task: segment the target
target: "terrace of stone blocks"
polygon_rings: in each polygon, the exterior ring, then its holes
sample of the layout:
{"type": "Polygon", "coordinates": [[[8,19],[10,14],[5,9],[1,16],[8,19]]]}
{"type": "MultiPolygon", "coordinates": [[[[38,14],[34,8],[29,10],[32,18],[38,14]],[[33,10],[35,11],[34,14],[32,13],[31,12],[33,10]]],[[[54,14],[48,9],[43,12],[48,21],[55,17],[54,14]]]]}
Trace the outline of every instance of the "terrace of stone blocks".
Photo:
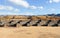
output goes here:
{"type": "Polygon", "coordinates": [[[60,17],[52,16],[24,16],[20,15],[22,16],[18,15],[10,15],[6,16],[0,16],[0,27],[19,27],[24,26],[28,27],[33,26],[60,26],[60,17]]]}

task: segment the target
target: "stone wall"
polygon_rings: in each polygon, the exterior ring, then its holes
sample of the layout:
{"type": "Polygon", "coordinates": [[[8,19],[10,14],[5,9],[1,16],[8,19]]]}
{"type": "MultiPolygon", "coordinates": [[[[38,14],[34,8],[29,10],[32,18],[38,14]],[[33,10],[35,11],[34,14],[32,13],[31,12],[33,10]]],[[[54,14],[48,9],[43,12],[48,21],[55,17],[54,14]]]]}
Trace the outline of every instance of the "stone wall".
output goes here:
{"type": "Polygon", "coordinates": [[[14,15],[16,16],[3,16],[1,17],[0,15],[0,27],[15,27],[28,26],[60,26],[60,17],[47,16],[18,16],[14,15]]]}

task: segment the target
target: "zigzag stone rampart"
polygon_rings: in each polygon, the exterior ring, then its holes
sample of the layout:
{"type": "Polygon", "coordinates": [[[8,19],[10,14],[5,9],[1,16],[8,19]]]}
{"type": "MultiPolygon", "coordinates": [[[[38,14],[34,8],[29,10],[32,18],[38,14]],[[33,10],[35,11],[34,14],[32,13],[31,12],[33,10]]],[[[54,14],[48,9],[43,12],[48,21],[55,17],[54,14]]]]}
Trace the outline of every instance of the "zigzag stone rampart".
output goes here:
{"type": "Polygon", "coordinates": [[[60,17],[54,16],[25,16],[13,15],[8,16],[10,15],[6,16],[0,16],[0,27],[15,27],[28,26],[26,27],[35,26],[60,26],[60,17]]]}

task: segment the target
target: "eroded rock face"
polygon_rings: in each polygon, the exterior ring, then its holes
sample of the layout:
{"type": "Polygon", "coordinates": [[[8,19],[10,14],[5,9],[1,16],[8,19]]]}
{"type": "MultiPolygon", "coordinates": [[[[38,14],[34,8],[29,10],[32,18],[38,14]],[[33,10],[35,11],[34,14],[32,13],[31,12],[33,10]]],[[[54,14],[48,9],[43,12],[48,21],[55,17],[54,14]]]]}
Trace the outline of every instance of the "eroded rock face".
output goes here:
{"type": "Polygon", "coordinates": [[[0,26],[3,27],[5,25],[9,27],[15,27],[19,25],[20,26],[60,26],[60,16],[59,18],[55,17],[56,18],[49,16],[18,16],[14,15],[16,16],[3,16],[1,17],[0,15],[0,26]]]}

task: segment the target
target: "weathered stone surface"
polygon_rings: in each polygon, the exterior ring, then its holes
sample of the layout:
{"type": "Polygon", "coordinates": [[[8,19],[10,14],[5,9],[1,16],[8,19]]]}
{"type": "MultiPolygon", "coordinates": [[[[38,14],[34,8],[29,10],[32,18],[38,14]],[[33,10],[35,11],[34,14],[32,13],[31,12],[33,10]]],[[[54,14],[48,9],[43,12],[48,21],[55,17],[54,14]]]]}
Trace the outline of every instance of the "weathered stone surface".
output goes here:
{"type": "Polygon", "coordinates": [[[0,27],[3,27],[6,22],[6,20],[0,20],[0,27]]]}
{"type": "Polygon", "coordinates": [[[38,22],[38,26],[48,26],[48,24],[52,21],[50,20],[41,20],[41,21],[39,24],[38,22]]]}
{"type": "Polygon", "coordinates": [[[16,25],[18,21],[11,20],[11,21],[7,23],[7,26],[12,27],[16,27],[16,25]]]}
{"type": "Polygon", "coordinates": [[[29,20],[24,20],[26,21],[22,21],[21,20],[20,25],[24,26],[28,26],[26,25],[31,21],[29,20]]]}
{"type": "Polygon", "coordinates": [[[40,23],[41,26],[48,26],[46,23],[47,21],[42,20],[40,23]]]}
{"type": "Polygon", "coordinates": [[[38,20],[31,20],[30,24],[29,22],[28,25],[29,27],[29,25],[32,26],[37,26],[38,20]]]}
{"type": "Polygon", "coordinates": [[[57,25],[60,26],[60,23],[57,25]]]}
{"type": "Polygon", "coordinates": [[[9,26],[10,28],[10,26],[14,27],[15,25],[15,27],[18,26],[16,27],[23,26],[60,26],[60,17],[52,16],[28,16],[16,15],[9,15],[7,16],[0,16],[0,26],[9,26]]]}
{"type": "Polygon", "coordinates": [[[50,26],[58,26],[57,21],[52,21],[47,25],[50,26]]]}
{"type": "Polygon", "coordinates": [[[0,20],[0,27],[3,27],[4,26],[4,22],[1,22],[0,20]]]}

